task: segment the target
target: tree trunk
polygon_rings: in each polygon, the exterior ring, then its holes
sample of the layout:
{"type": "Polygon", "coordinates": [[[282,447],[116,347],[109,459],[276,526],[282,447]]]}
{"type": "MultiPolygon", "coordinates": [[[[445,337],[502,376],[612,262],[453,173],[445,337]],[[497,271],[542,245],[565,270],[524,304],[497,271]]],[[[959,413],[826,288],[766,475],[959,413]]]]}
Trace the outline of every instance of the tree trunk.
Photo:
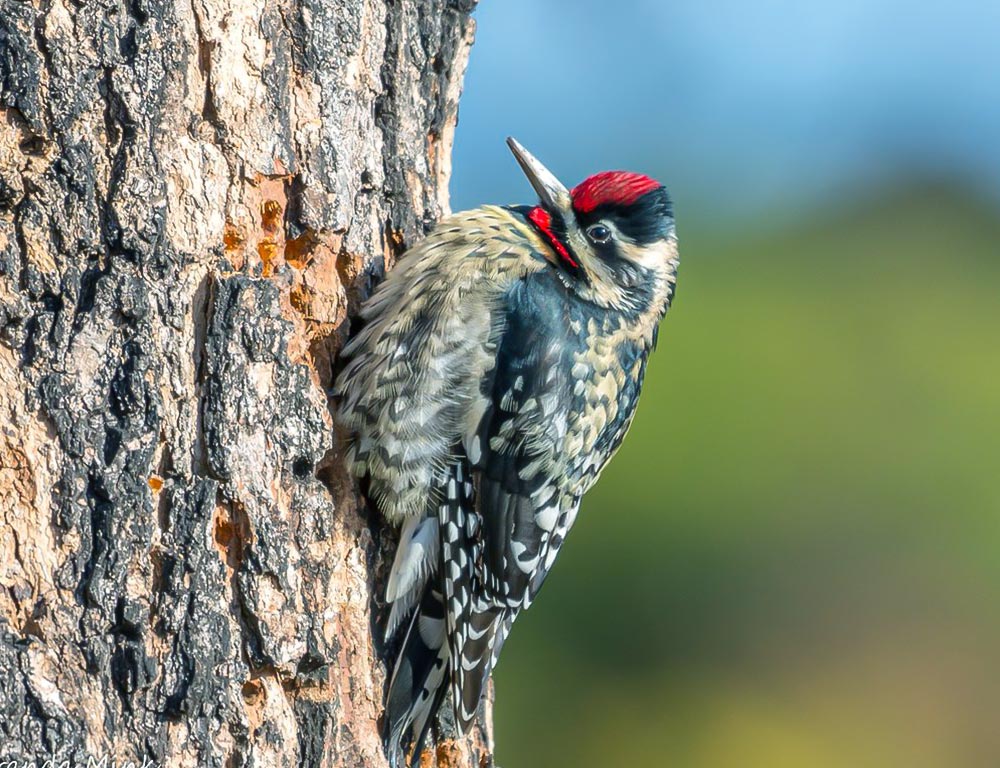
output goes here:
{"type": "MultiPolygon", "coordinates": [[[[385,766],[379,731],[386,668],[381,640],[381,591],[394,539],[362,499],[340,460],[328,392],[352,314],[394,258],[446,210],[449,160],[462,77],[472,39],[471,0],[0,0],[0,731],[0,760],[58,765],[114,764],[385,766]]],[[[489,733],[484,729],[466,741],[443,739],[436,750],[438,765],[489,765],[489,733]]]]}

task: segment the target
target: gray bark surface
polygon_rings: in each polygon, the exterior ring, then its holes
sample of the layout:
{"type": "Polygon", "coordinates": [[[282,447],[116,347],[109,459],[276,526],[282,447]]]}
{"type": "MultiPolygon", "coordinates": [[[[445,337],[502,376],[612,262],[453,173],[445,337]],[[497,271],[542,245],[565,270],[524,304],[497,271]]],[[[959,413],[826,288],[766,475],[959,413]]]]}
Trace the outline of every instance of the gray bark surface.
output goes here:
{"type": "MultiPolygon", "coordinates": [[[[352,314],[387,267],[447,209],[447,181],[459,93],[473,32],[470,0],[0,0],[0,761],[74,766],[107,758],[106,765],[384,766],[379,731],[387,650],[380,647],[380,592],[394,540],[360,496],[339,458],[328,392],[352,314]]],[[[445,739],[425,765],[489,765],[489,734],[483,730],[467,740],[445,739]]]]}

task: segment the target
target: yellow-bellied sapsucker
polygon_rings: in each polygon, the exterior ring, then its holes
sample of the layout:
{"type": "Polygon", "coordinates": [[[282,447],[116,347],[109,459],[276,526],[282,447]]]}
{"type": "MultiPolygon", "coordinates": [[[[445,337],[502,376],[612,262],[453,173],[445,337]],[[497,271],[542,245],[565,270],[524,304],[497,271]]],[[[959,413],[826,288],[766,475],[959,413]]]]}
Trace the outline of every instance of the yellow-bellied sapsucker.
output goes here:
{"type": "Polygon", "coordinates": [[[576,517],[580,501],[619,446],[633,418],[648,355],[656,343],[658,325],[673,295],[678,258],[672,206],[664,186],[642,174],[607,171],[590,177],[570,191],[515,140],[507,141],[541,201],[534,207],[485,207],[449,216],[402,258],[362,308],[365,324],[343,351],[351,359],[336,382],[340,421],[354,433],[350,459],[356,472],[369,478],[370,494],[387,520],[403,528],[385,594],[391,609],[386,635],[407,627],[387,694],[387,746],[392,766],[405,763],[408,745],[418,750],[448,689],[453,693],[456,724],[465,732],[475,718],[486,682],[516,616],[536,595],[576,517]]]}

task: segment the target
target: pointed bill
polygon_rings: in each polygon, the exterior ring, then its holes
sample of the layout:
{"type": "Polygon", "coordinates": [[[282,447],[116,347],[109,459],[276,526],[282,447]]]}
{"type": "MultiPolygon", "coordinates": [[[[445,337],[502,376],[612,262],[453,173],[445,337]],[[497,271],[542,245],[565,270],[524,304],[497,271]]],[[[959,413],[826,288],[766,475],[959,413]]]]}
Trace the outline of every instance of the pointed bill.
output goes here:
{"type": "Polygon", "coordinates": [[[507,143],[523,171],[538,195],[543,206],[550,211],[567,211],[571,206],[571,197],[565,186],[539,161],[518,142],[512,137],[507,137],[507,143]]]}

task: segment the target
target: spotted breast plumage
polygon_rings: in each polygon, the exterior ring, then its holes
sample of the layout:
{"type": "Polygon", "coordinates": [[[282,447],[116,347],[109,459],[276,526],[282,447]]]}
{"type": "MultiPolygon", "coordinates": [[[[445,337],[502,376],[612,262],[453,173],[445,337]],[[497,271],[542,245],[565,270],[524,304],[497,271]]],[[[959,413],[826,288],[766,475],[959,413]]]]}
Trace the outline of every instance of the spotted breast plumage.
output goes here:
{"type": "Polygon", "coordinates": [[[541,201],[534,207],[489,206],[449,216],[405,255],[362,308],[363,326],[343,351],[349,359],[336,384],[340,421],[351,431],[350,460],[355,472],[368,478],[369,494],[389,522],[401,526],[400,541],[386,588],[389,638],[405,628],[386,699],[386,736],[391,765],[398,766],[419,751],[449,690],[457,724],[465,732],[475,719],[488,678],[517,614],[532,603],[577,516],[582,498],[621,443],[631,423],[658,325],[673,296],[678,260],[672,206],[664,187],[649,177],[629,172],[601,172],[569,191],[519,143],[508,142],[541,201]]]}

